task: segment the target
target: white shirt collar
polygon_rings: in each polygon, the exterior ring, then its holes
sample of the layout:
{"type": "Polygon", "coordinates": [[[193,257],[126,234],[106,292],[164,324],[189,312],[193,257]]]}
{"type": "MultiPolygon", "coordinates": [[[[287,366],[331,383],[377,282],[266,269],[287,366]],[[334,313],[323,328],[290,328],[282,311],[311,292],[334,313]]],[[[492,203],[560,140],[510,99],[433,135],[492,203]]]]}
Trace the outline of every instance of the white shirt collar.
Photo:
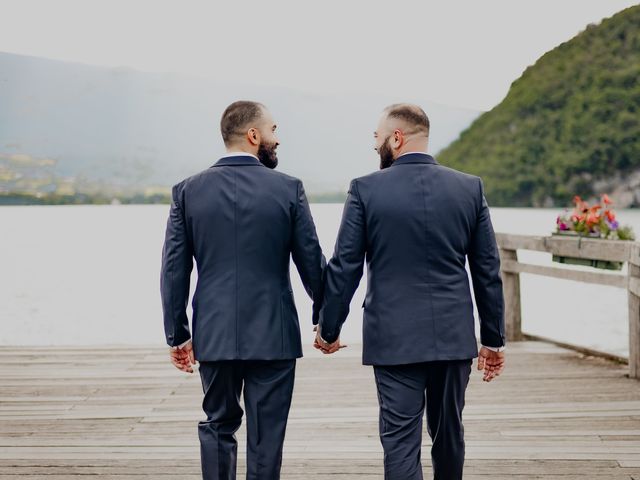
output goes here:
{"type": "Polygon", "coordinates": [[[257,156],[247,152],[239,151],[235,151],[233,152],[226,152],[223,156],[223,158],[227,157],[244,156],[251,156],[255,158],[257,160],[259,160],[257,156]]]}

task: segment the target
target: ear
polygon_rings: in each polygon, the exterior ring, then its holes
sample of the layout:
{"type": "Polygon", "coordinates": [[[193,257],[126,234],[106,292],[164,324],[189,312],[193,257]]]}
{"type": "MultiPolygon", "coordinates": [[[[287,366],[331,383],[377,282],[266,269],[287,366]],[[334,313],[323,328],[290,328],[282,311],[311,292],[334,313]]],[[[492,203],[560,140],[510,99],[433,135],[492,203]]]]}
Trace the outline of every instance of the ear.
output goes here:
{"type": "Polygon", "coordinates": [[[395,129],[393,133],[393,145],[395,148],[399,148],[403,145],[404,141],[404,136],[402,131],[398,129],[395,129]]]}
{"type": "Polygon", "coordinates": [[[247,138],[250,144],[253,145],[259,145],[261,140],[260,133],[256,128],[250,128],[247,132],[247,138]]]}

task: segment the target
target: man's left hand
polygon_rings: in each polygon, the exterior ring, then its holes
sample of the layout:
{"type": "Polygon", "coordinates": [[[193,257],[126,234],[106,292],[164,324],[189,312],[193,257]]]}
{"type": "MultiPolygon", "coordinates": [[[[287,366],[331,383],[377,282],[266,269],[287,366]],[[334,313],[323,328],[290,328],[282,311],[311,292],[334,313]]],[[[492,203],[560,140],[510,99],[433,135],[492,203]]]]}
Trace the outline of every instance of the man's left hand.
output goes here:
{"type": "Polygon", "coordinates": [[[323,354],[330,354],[334,353],[340,349],[348,346],[346,345],[341,345],[338,337],[334,342],[330,343],[325,342],[322,338],[319,330],[316,325],[313,330],[317,333],[313,344],[314,348],[321,350],[323,354]]]}

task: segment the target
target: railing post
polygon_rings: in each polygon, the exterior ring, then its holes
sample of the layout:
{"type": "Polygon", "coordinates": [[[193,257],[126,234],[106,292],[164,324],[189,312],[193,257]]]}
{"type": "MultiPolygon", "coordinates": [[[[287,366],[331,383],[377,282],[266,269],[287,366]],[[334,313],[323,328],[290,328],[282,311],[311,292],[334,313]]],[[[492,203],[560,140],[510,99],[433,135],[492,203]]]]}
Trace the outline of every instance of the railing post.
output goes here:
{"type": "Polygon", "coordinates": [[[630,378],[640,379],[640,298],[636,287],[640,281],[640,267],[635,263],[638,263],[640,249],[636,248],[638,244],[634,244],[630,251],[630,261],[628,263],[628,303],[629,325],[629,374],[630,378]]]}
{"type": "MultiPolygon", "coordinates": [[[[505,305],[505,324],[507,341],[518,341],[522,340],[521,314],[520,279],[519,273],[502,271],[503,289],[505,305]]],[[[504,260],[509,260],[518,261],[517,254],[517,250],[500,249],[500,257],[504,260]]]]}

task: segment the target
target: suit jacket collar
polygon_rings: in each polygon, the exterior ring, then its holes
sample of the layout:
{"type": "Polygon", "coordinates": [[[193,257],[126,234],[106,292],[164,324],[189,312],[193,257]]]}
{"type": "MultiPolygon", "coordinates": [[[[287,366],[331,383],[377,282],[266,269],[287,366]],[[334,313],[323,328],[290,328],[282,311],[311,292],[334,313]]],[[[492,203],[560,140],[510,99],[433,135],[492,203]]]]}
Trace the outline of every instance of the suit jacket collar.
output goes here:
{"type": "Polygon", "coordinates": [[[434,157],[426,153],[416,152],[412,152],[399,156],[391,165],[391,167],[398,165],[407,164],[414,164],[418,163],[425,164],[438,164],[434,157]]]}
{"type": "Polygon", "coordinates": [[[240,166],[244,165],[255,166],[264,166],[257,158],[249,154],[245,155],[224,156],[217,161],[212,167],[229,166],[240,166]]]}

